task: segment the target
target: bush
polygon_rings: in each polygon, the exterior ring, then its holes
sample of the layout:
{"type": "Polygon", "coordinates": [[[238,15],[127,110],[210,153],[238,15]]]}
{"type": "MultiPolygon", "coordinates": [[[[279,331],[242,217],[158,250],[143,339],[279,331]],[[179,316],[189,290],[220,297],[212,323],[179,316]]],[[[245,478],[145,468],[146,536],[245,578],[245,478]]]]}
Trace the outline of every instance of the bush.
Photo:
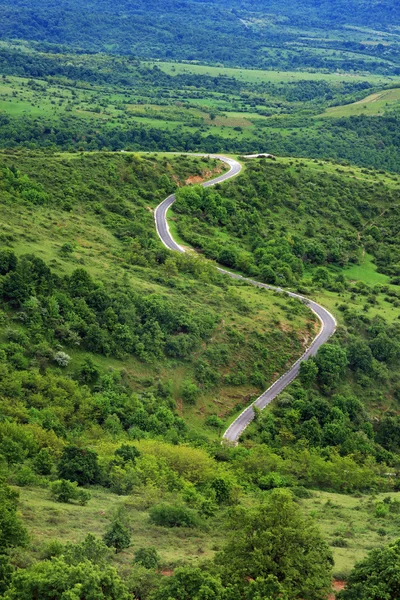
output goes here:
{"type": "Polygon", "coordinates": [[[183,506],[176,506],[164,504],[153,506],[150,512],[150,521],[156,525],[167,527],[195,527],[199,521],[196,512],[183,506]]]}
{"type": "Polygon", "coordinates": [[[222,420],[218,417],[215,415],[211,415],[207,417],[205,421],[205,425],[218,429],[222,429],[222,428],[224,424],[222,420]]]}
{"type": "Polygon", "coordinates": [[[78,483],[62,479],[52,482],[50,486],[50,491],[52,498],[59,502],[67,503],[71,501],[77,501],[81,505],[86,505],[91,497],[90,493],[88,491],[78,488],[78,483]]]}
{"type": "Polygon", "coordinates": [[[134,559],[134,563],[139,564],[148,569],[157,569],[160,564],[160,557],[155,547],[149,547],[147,548],[141,548],[136,551],[134,559]]]}
{"type": "Polygon", "coordinates": [[[61,351],[56,353],[54,357],[54,361],[61,367],[67,367],[71,359],[69,355],[61,351]]]}
{"type": "Polygon", "coordinates": [[[122,549],[127,548],[131,545],[131,538],[129,529],[119,518],[113,521],[103,537],[104,543],[109,547],[114,547],[116,552],[119,553],[122,549]]]}
{"type": "Polygon", "coordinates": [[[122,459],[124,463],[129,462],[135,463],[136,459],[141,456],[140,452],[134,445],[123,444],[116,450],[114,454],[122,459]]]}
{"type": "Polygon", "coordinates": [[[303,486],[296,486],[291,488],[291,490],[293,494],[296,498],[303,499],[308,499],[313,497],[313,492],[305,487],[303,486]]]}

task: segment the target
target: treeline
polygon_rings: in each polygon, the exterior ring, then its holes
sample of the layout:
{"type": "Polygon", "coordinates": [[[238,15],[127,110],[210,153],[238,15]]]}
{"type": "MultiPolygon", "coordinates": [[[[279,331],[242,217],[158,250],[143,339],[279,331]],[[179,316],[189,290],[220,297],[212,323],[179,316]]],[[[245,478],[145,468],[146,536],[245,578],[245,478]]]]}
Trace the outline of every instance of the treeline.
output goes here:
{"type": "Polygon", "coordinates": [[[120,127],[99,129],[98,126],[76,117],[63,117],[56,121],[25,117],[21,119],[5,115],[0,115],[0,148],[22,147],[70,150],[94,150],[101,149],[118,150],[198,152],[212,153],[219,152],[247,153],[267,150],[277,155],[298,156],[313,158],[325,158],[349,162],[357,165],[396,172],[400,172],[399,116],[393,115],[379,118],[362,116],[341,119],[337,122],[325,122],[319,130],[297,128],[288,135],[262,127],[254,137],[244,137],[227,138],[208,132],[204,133],[197,129],[193,131],[179,127],[170,131],[137,125],[133,128],[120,127]]]}

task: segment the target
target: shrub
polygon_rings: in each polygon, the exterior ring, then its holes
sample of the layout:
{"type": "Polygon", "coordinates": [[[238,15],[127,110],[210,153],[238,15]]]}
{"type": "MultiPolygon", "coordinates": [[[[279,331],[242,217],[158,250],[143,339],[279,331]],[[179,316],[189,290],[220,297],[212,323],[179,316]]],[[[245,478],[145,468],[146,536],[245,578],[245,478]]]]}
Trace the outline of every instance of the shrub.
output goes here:
{"type": "Polygon", "coordinates": [[[155,547],[150,547],[146,548],[141,548],[136,551],[134,559],[134,563],[140,564],[144,567],[148,569],[157,569],[160,564],[160,557],[155,547]]]}
{"type": "Polygon", "coordinates": [[[135,463],[136,459],[141,456],[140,452],[134,445],[123,444],[116,450],[114,454],[122,459],[124,463],[129,462],[135,463]]]}
{"type": "Polygon", "coordinates": [[[224,424],[222,420],[218,417],[215,415],[211,415],[206,418],[205,423],[207,426],[212,427],[217,429],[221,429],[222,428],[224,424]]]}
{"type": "Polygon", "coordinates": [[[54,361],[61,367],[67,367],[71,359],[71,357],[67,354],[61,351],[56,353],[54,357],[54,361]]]}
{"type": "Polygon", "coordinates": [[[131,538],[129,529],[119,518],[113,521],[103,537],[104,543],[109,547],[114,547],[116,552],[119,553],[122,549],[127,548],[131,545],[131,538]]]}
{"type": "Polygon", "coordinates": [[[77,482],[73,482],[66,480],[63,479],[52,482],[50,486],[50,491],[51,495],[56,501],[61,502],[67,503],[74,500],[83,505],[87,504],[91,497],[90,493],[88,491],[78,488],[77,482]]]}
{"type": "Polygon", "coordinates": [[[160,504],[153,507],[150,511],[150,521],[156,525],[167,527],[195,527],[198,523],[198,517],[195,511],[183,506],[176,506],[165,504],[160,504]]]}

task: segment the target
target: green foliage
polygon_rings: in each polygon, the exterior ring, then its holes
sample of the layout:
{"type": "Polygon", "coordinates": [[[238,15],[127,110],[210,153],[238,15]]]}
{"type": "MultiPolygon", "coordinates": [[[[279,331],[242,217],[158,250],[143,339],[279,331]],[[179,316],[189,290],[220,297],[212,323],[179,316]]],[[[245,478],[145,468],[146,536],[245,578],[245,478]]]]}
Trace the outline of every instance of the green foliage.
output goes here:
{"type": "Polygon", "coordinates": [[[241,526],[237,527],[238,521],[232,522],[233,531],[229,543],[219,555],[217,561],[221,565],[223,582],[236,585],[240,593],[244,595],[250,580],[265,579],[272,575],[281,585],[288,598],[296,599],[300,596],[306,599],[325,599],[330,588],[332,557],[327,545],[311,521],[304,519],[290,492],[283,490],[274,490],[258,510],[250,514],[240,514],[241,526]]]}
{"type": "Polygon", "coordinates": [[[317,378],[318,372],[318,367],[314,359],[311,358],[306,361],[303,361],[300,365],[299,378],[304,387],[307,388],[311,387],[315,382],[317,378]]]}
{"type": "Polygon", "coordinates": [[[131,545],[131,539],[130,530],[128,526],[124,524],[120,518],[115,518],[105,533],[103,537],[104,542],[106,546],[115,548],[115,552],[118,553],[127,548],[131,545]]]}
{"type": "Polygon", "coordinates": [[[220,600],[224,597],[223,593],[223,589],[219,578],[205,572],[198,568],[178,568],[172,577],[166,578],[158,590],[151,596],[152,600],[169,600],[172,598],[175,600],[202,600],[206,598],[212,598],[216,600],[220,600]]]}
{"type": "Polygon", "coordinates": [[[334,344],[328,344],[321,347],[316,356],[315,361],[318,368],[318,379],[322,386],[324,386],[329,390],[333,390],[338,384],[343,376],[345,375],[348,362],[346,350],[334,344]]]}
{"type": "Polygon", "coordinates": [[[139,548],[135,553],[134,562],[141,565],[147,569],[157,569],[160,565],[161,559],[155,547],[149,547],[145,548],[139,548]]]}
{"type": "Polygon", "coordinates": [[[366,600],[380,600],[384,598],[396,598],[400,593],[400,588],[398,574],[400,563],[400,542],[398,541],[381,548],[372,550],[366,558],[357,564],[351,572],[347,580],[345,589],[337,596],[342,600],[354,600],[362,598],[366,600]]]}
{"type": "Polygon", "coordinates": [[[91,497],[91,495],[88,491],[78,488],[78,484],[75,480],[74,482],[63,479],[52,482],[50,485],[50,491],[51,495],[56,501],[61,502],[67,503],[71,501],[76,501],[83,506],[87,504],[91,497]]]}
{"type": "Polygon", "coordinates": [[[66,479],[81,485],[91,484],[98,482],[100,473],[99,470],[97,455],[94,451],[73,446],[67,446],[64,449],[58,464],[58,476],[62,479],[66,479]]]}
{"type": "Polygon", "coordinates": [[[0,554],[0,594],[4,594],[10,584],[12,576],[14,570],[12,565],[10,563],[9,556],[4,554],[0,554]]]}
{"type": "Polygon", "coordinates": [[[106,565],[98,566],[86,560],[76,564],[69,564],[63,556],[46,561],[39,562],[25,569],[19,570],[12,577],[10,586],[4,597],[8,600],[33,600],[38,597],[44,600],[92,600],[129,600],[130,595],[114,568],[106,565]]]}
{"type": "Polygon", "coordinates": [[[141,455],[140,451],[136,447],[132,445],[123,444],[115,451],[115,455],[120,458],[121,458],[124,463],[129,462],[135,464],[136,459],[141,455]]]}
{"type": "MultiPolygon", "coordinates": [[[[17,514],[18,493],[4,483],[4,482],[0,482],[0,546],[3,553],[16,546],[22,546],[26,545],[28,538],[27,532],[25,528],[22,524],[17,514]]],[[[6,572],[8,572],[6,567],[4,567],[6,572]]]]}
{"type": "Polygon", "coordinates": [[[184,506],[163,504],[159,504],[152,507],[149,514],[151,522],[158,526],[169,527],[187,527],[192,528],[199,525],[199,519],[195,511],[184,506]]]}
{"type": "Polygon", "coordinates": [[[33,467],[36,472],[41,475],[50,475],[53,465],[53,460],[50,453],[48,449],[42,448],[35,457],[33,461],[33,467]]]}
{"type": "Polygon", "coordinates": [[[65,545],[62,553],[66,561],[70,564],[76,565],[88,559],[92,563],[98,565],[104,565],[108,563],[112,554],[109,549],[102,541],[91,534],[88,534],[84,540],[80,543],[76,544],[69,543],[65,545]]]}

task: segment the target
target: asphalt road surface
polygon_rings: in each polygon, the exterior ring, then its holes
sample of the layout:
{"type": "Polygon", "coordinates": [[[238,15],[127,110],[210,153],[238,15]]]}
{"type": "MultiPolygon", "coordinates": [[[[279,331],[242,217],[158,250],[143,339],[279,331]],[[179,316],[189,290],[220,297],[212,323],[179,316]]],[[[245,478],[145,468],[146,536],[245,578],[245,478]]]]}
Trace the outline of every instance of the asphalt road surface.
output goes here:
{"type": "MultiPolygon", "coordinates": [[[[262,410],[273,400],[297,377],[301,362],[316,354],[321,345],[325,343],[333,334],[336,328],[336,321],[332,314],[319,304],[298,294],[252,280],[218,267],[218,271],[230,277],[248,282],[256,286],[283,293],[287,293],[290,297],[297,298],[309,307],[316,315],[321,323],[321,327],[319,332],[305,352],[290,369],[286,372],[265,391],[255,402],[247,407],[235,420],[224,433],[223,438],[226,442],[237,443],[241,434],[254,418],[254,406],[262,410]]],[[[154,214],[157,232],[164,245],[168,248],[182,253],[186,251],[174,241],[169,230],[167,220],[167,211],[176,199],[174,194],[163,201],[156,209],[154,214]]],[[[235,160],[221,155],[209,155],[220,160],[229,166],[229,170],[220,176],[202,184],[205,188],[227,180],[239,174],[242,168],[241,164],[235,160]]]]}

